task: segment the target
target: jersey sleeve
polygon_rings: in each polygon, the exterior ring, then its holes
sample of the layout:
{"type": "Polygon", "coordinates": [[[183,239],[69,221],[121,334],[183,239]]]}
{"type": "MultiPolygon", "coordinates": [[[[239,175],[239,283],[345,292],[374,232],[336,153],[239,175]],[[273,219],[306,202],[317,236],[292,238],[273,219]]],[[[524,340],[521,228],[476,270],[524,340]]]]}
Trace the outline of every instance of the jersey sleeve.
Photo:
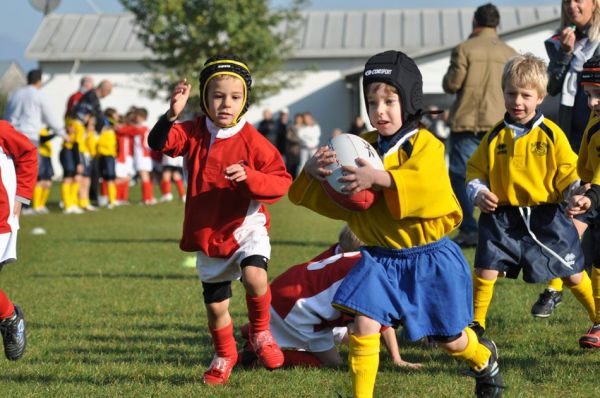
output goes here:
{"type": "Polygon", "coordinates": [[[26,136],[15,130],[13,126],[6,122],[0,122],[0,143],[2,147],[13,159],[17,181],[16,193],[17,199],[21,199],[20,201],[27,203],[31,200],[36,182],[38,166],[37,149],[26,136]]]}
{"type": "Polygon", "coordinates": [[[288,193],[288,197],[292,203],[305,207],[321,215],[331,218],[341,220],[349,220],[351,212],[342,208],[330,199],[318,180],[311,177],[302,170],[299,176],[293,182],[288,193]]]}
{"type": "Polygon", "coordinates": [[[577,156],[572,149],[570,144],[566,136],[561,130],[555,133],[556,140],[555,145],[555,155],[557,170],[556,169],[555,185],[559,192],[563,192],[570,187],[570,185],[579,179],[577,172],[577,156]]]}
{"type": "Polygon", "coordinates": [[[169,156],[174,157],[183,156],[187,154],[189,149],[189,135],[195,127],[194,121],[186,121],[181,123],[175,122],[172,126],[169,131],[167,139],[161,151],[169,156]]]}
{"type": "Polygon", "coordinates": [[[287,171],[279,152],[272,145],[268,146],[265,144],[255,146],[255,157],[253,166],[245,164],[243,166],[245,169],[247,176],[246,180],[241,184],[242,188],[247,192],[251,199],[267,203],[274,203],[286,194],[292,181],[291,175],[287,171]]]}
{"type": "MultiPolygon", "coordinates": [[[[395,183],[395,188],[383,189],[385,200],[392,217],[398,219],[413,217],[428,219],[444,216],[456,211],[457,204],[450,183],[444,157],[444,145],[429,132],[422,130],[412,139],[413,148],[409,157],[400,164],[389,167],[389,161],[388,156],[396,156],[396,154],[388,155],[384,158],[385,169],[390,173],[395,183]]],[[[400,152],[397,156],[404,156],[400,152]]]]}
{"type": "Polygon", "coordinates": [[[474,180],[483,181],[489,183],[489,154],[488,150],[489,146],[489,132],[483,138],[471,157],[467,162],[466,181],[467,183],[474,180]]]}

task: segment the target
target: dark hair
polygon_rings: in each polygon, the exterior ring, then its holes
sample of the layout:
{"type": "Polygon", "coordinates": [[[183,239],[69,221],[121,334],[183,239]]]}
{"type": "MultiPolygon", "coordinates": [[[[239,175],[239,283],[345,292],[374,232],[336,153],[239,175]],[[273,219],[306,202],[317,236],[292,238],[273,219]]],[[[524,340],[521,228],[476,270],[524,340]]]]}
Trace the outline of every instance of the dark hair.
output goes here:
{"type": "Polygon", "coordinates": [[[494,28],[498,26],[500,21],[500,17],[499,12],[496,6],[491,3],[487,3],[477,8],[474,15],[474,18],[477,25],[483,27],[490,27],[494,28]]]}
{"type": "Polygon", "coordinates": [[[42,80],[42,70],[40,69],[36,69],[29,71],[27,75],[27,84],[32,85],[30,84],[35,84],[42,80]]]}

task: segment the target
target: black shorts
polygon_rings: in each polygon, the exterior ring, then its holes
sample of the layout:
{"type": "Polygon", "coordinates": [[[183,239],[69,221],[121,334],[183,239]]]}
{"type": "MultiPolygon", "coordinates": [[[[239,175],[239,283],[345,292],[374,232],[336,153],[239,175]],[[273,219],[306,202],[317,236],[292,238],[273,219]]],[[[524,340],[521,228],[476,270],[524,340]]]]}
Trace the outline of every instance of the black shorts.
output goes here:
{"type": "Polygon", "coordinates": [[[528,230],[524,220],[519,211],[519,207],[509,206],[502,206],[492,213],[482,213],[479,219],[479,238],[475,258],[475,268],[495,270],[506,273],[508,278],[517,278],[523,268],[523,280],[529,283],[540,283],[556,278],[563,278],[580,272],[584,269],[585,261],[578,234],[573,222],[565,215],[563,209],[558,205],[548,204],[531,207],[530,229],[539,242],[536,242],[532,235],[528,230]]]}
{"type": "Polygon", "coordinates": [[[100,156],[99,158],[100,174],[102,178],[106,181],[112,181],[116,179],[115,168],[115,157],[111,156],[100,156]]]}

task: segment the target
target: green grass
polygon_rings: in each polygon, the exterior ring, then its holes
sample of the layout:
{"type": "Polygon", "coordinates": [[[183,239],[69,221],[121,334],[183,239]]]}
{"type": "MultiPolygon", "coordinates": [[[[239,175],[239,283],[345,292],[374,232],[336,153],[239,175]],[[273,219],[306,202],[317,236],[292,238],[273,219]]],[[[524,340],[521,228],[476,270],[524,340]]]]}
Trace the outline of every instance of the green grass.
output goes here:
{"type": "MultiPolygon", "coordinates": [[[[194,269],[181,266],[190,254],[179,251],[183,205],[174,202],[150,207],[135,205],[79,215],[52,214],[22,217],[17,262],[0,273],[0,287],[24,309],[28,327],[28,349],[25,357],[15,363],[0,358],[0,397],[148,396],[163,397],[333,397],[351,394],[350,380],[346,370],[293,369],[276,371],[235,369],[226,387],[210,388],[201,384],[202,374],[212,357],[212,347],[206,324],[201,288],[194,269]],[[31,235],[33,227],[43,227],[49,232],[45,235],[31,235]]],[[[600,368],[600,353],[578,349],[577,338],[589,325],[586,314],[571,294],[566,293],[564,303],[552,317],[546,320],[533,320],[528,311],[542,288],[525,284],[521,281],[501,280],[497,285],[489,317],[488,333],[498,344],[508,397],[600,397],[597,373],[600,368]]],[[[401,353],[406,360],[423,362],[426,366],[422,371],[404,371],[395,369],[388,356],[383,353],[375,391],[376,397],[463,397],[472,395],[474,382],[464,375],[465,366],[442,352],[400,339],[401,353]]],[[[336,239],[340,224],[293,205],[285,199],[269,208],[272,216],[271,234],[273,251],[269,274],[271,279],[291,265],[302,262],[320,252],[336,239]]],[[[236,326],[245,322],[245,303],[241,284],[235,283],[231,311],[236,326]]],[[[473,251],[467,251],[467,257],[472,261],[473,251]]]]}

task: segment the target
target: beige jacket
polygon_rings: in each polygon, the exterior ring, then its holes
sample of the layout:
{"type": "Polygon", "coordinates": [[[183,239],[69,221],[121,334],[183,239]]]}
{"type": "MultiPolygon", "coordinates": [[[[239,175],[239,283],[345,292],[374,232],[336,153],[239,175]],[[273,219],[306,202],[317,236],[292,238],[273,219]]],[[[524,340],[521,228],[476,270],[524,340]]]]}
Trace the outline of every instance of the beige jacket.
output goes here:
{"type": "Polygon", "coordinates": [[[494,28],[485,27],[474,33],[465,41],[453,49],[449,68],[443,79],[443,88],[446,93],[458,94],[450,112],[450,126],[452,132],[472,131],[476,132],[487,131],[503,118],[505,109],[501,84],[502,71],[507,60],[517,54],[515,50],[500,40],[494,28]]]}

